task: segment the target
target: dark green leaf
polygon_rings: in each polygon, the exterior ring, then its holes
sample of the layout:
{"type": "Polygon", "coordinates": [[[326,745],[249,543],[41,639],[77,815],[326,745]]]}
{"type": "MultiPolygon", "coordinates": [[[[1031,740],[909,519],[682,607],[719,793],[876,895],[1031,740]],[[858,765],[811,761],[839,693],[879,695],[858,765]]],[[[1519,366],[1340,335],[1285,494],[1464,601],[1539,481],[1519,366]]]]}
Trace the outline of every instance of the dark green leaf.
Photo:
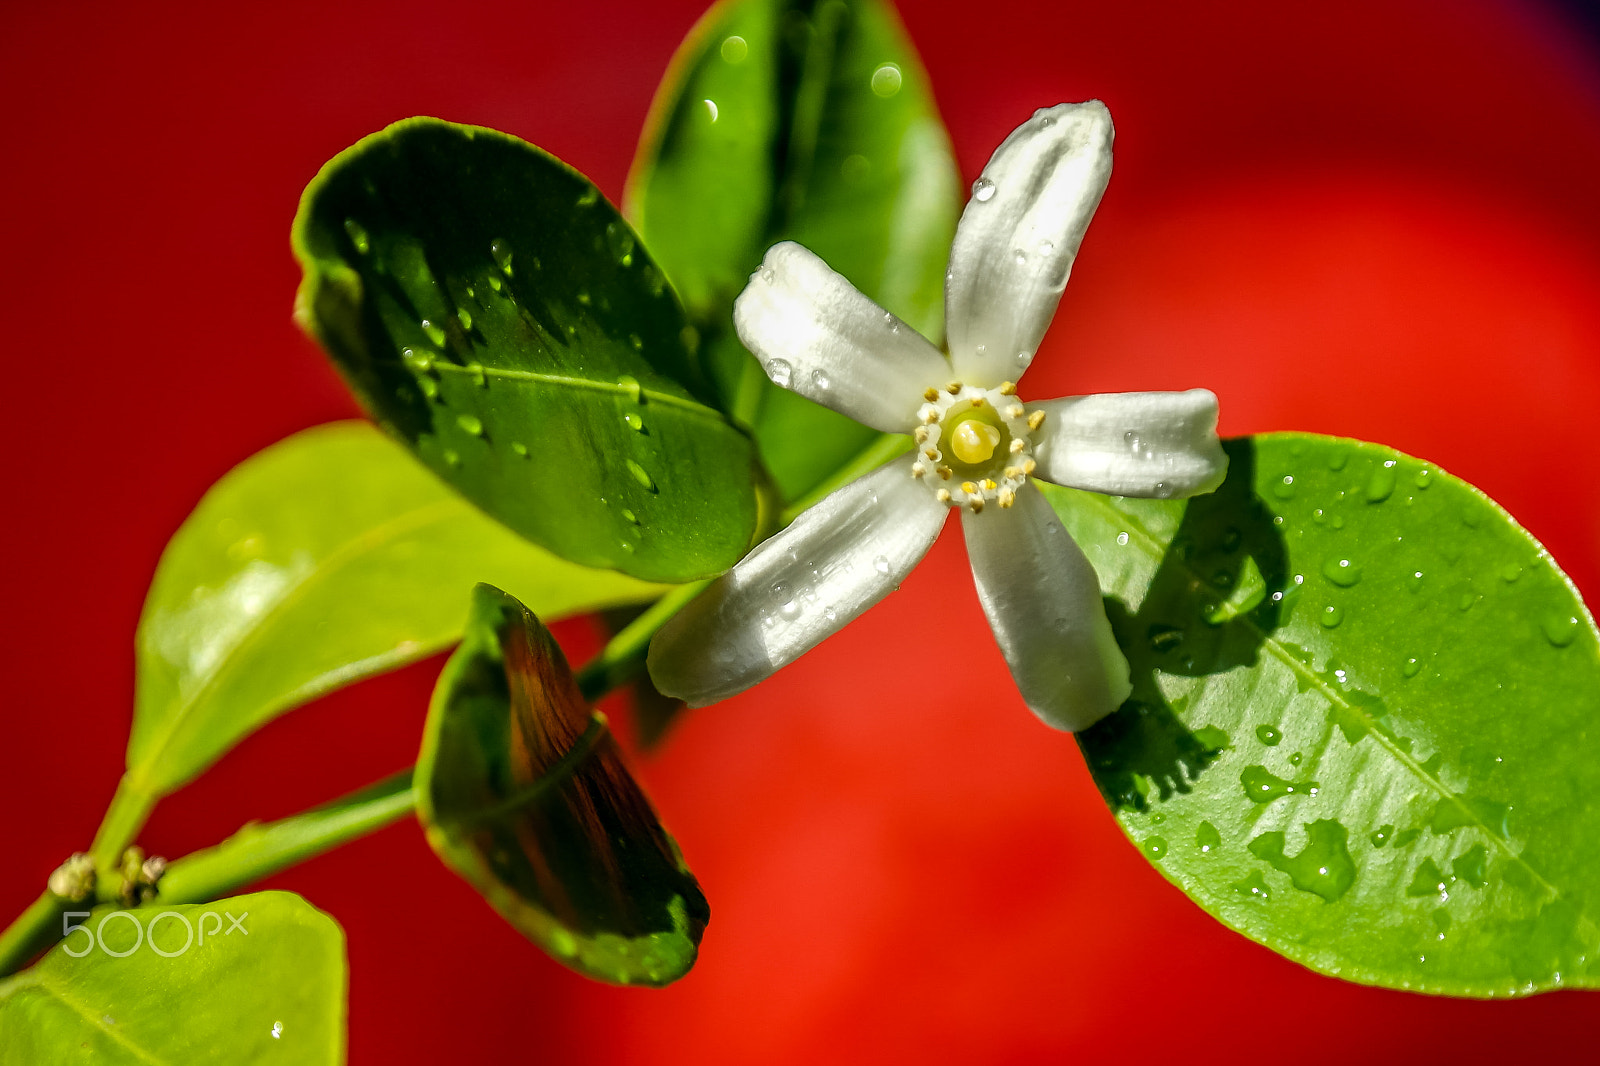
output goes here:
{"type": "Polygon", "coordinates": [[[332,919],[290,892],[261,892],[202,905],[157,906],[131,911],[100,908],[90,918],[68,916],[75,929],[35,966],[0,983],[0,1066],[37,1066],[84,1062],[137,1066],[330,1066],[344,1061],[346,972],[343,932],[332,919]]]}
{"type": "Polygon", "coordinates": [[[920,62],[891,8],[875,0],[735,0],[716,5],[691,32],[659,89],[629,184],[628,211],[677,288],[706,341],[704,358],[732,410],[753,424],[762,455],[787,499],[796,499],[869,442],[873,432],[770,383],[731,330],[731,304],[770,245],[790,238],[807,246],[874,299],[937,343],[943,336],[942,284],[959,207],[957,171],[920,62]]]}
{"type": "Polygon", "coordinates": [[[435,852],[484,895],[513,926],[563,963],[602,981],[662,986],[682,976],[693,964],[710,911],[700,889],[624,763],[602,716],[589,713],[560,650],[538,620],[513,598],[489,586],[478,586],[466,637],[442,673],[432,704],[416,772],[418,811],[435,852]]]}
{"type": "Polygon", "coordinates": [[[550,156],[510,136],[430,119],[411,119],[367,138],[329,163],[307,189],[294,225],[294,245],[305,273],[297,309],[303,325],[318,337],[368,409],[438,474],[512,529],[568,559],[661,582],[714,575],[735,562],[748,546],[756,521],[751,443],[712,405],[691,364],[695,338],[663,277],[622,219],[586,179],[550,156]]]}
{"type": "Polygon", "coordinates": [[[205,769],[239,740],[274,717],[339,686],[432,654],[458,639],[466,618],[462,594],[481,578],[505,584],[550,617],[654,598],[662,589],[613,572],[578,567],[527,543],[461,499],[368,424],[351,422],[307,430],[247,460],[214,485],[176,534],[160,561],[146,602],[137,640],[137,708],[128,754],[129,776],[142,794],[164,795],[205,769]]]}
{"type": "Polygon", "coordinates": [[[1229,479],[1216,494],[1187,501],[1135,501],[1049,488],[1051,500],[1100,573],[1114,627],[1133,668],[1134,695],[1118,712],[1078,737],[1093,774],[1127,832],[1164,874],[1223,922],[1312,968],[1361,982],[1460,995],[1495,996],[1598,983],[1600,882],[1600,762],[1589,732],[1600,711],[1600,656],[1594,624],[1569,582],[1539,545],[1486,496],[1434,466],[1376,445],[1296,433],[1229,441],[1229,479]]]}

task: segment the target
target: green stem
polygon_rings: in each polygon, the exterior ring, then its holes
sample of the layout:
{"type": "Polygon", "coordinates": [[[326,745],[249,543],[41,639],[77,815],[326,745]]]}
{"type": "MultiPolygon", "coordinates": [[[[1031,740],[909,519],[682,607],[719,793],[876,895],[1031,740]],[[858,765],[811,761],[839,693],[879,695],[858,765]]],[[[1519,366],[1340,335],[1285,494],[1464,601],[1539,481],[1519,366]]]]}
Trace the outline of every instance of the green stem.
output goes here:
{"type": "Polygon", "coordinates": [[[839,488],[904,453],[911,447],[911,438],[898,434],[881,434],[853,458],[805,495],[788,506],[780,515],[780,526],[787,526],[802,512],[839,488]]]}
{"type": "Polygon", "coordinates": [[[19,916],[0,936],[0,977],[14,973],[52,943],[59,935],[59,918],[72,903],[46,891],[19,916]]]}
{"type": "Polygon", "coordinates": [[[130,773],[125,773],[121,779],[92,844],[89,853],[94,860],[96,870],[103,874],[115,869],[120,862],[124,851],[135,839],[149,817],[159,797],[147,791],[135,781],[130,773]]]}
{"type": "Polygon", "coordinates": [[[591,703],[638,675],[642,668],[650,639],[672,616],[710,583],[708,579],[678,586],[667,593],[614,636],[603,649],[578,672],[576,679],[580,692],[591,703]]]}
{"type": "Polygon", "coordinates": [[[248,825],[220,844],[173,861],[160,880],[159,903],[170,904],[205,902],[224,897],[287,868],[390,825],[414,810],[412,770],[408,769],[364,789],[308,811],[272,823],[248,825]]]}

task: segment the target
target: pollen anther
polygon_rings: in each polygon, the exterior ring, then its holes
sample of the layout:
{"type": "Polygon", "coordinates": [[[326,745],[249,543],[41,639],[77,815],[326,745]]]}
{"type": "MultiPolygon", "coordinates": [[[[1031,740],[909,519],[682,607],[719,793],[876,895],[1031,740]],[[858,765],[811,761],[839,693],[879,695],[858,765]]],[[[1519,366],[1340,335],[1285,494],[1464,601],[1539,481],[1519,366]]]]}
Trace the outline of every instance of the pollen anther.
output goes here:
{"type": "Polygon", "coordinates": [[[1029,458],[1023,463],[1022,470],[1025,475],[1032,475],[1037,465],[1035,460],[1029,458]]]}
{"type": "Polygon", "coordinates": [[[1024,407],[1020,404],[1012,404],[1007,409],[1006,416],[1012,419],[1021,418],[1026,413],[1024,407]]]}
{"type": "Polygon", "coordinates": [[[959,394],[962,390],[963,386],[961,382],[957,381],[952,381],[945,386],[946,391],[953,396],[959,394]]]}
{"type": "Polygon", "coordinates": [[[961,489],[969,495],[976,495],[978,491],[976,484],[970,481],[962,482],[961,489]]]}
{"type": "Polygon", "coordinates": [[[984,500],[980,497],[974,497],[969,502],[970,508],[974,514],[981,513],[984,507],[984,500]]]}
{"type": "Polygon", "coordinates": [[[1037,431],[1045,420],[1046,414],[1043,410],[1036,410],[1028,416],[1028,426],[1031,431],[1037,431]]]}
{"type": "Polygon", "coordinates": [[[1023,440],[1019,438],[1013,438],[1008,448],[1012,454],[1019,454],[1024,450],[1025,444],[1023,440]]]}
{"type": "Polygon", "coordinates": [[[951,500],[952,496],[948,489],[941,488],[936,491],[936,498],[939,502],[948,504],[951,500]]]}
{"type": "Polygon", "coordinates": [[[1017,387],[1015,382],[1005,381],[1000,385],[998,390],[1002,395],[1011,396],[1016,394],[1017,387]]]}
{"type": "Polygon", "coordinates": [[[938,398],[938,390],[930,386],[923,394],[926,401],[931,403],[936,401],[938,398]]]}

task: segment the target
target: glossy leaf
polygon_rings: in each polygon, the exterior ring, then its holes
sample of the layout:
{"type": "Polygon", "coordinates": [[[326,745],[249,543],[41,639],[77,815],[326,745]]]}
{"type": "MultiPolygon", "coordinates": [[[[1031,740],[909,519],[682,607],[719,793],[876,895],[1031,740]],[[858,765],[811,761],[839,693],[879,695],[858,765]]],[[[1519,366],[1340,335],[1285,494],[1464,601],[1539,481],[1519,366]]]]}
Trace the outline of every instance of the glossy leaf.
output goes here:
{"type": "Polygon", "coordinates": [[[662,589],[613,572],[576,566],[522,540],[437,481],[401,448],[366,423],[350,422],[307,430],[243,462],[210,490],[170,542],[153,578],[138,632],[136,715],[128,752],[129,774],[140,792],[163,795],[202,771],[239,740],[274,717],[337,687],[433,654],[458,639],[466,619],[464,595],[479,578],[501,582],[551,617],[654,598],[662,589]]]}
{"type": "Polygon", "coordinates": [[[1065,523],[1098,567],[1117,637],[1133,666],[1134,695],[1118,712],[1078,737],[1093,774],[1126,831],[1163,874],[1228,925],[1315,969],[1365,983],[1469,996],[1495,996],[1598,983],[1600,886],[1600,758],[1590,729],[1600,711],[1600,653],[1593,621],[1553,559],[1492,500],[1437,467],[1376,445],[1311,435],[1276,434],[1231,441],[1229,479],[1216,494],[1185,501],[1138,501],[1047,489],[1065,523]]]}
{"type": "Polygon", "coordinates": [[[627,768],[602,716],[590,713],[553,638],[526,608],[500,590],[481,584],[473,595],[472,617],[462,645],[448,663],[435,691],[416,772],[418,811],[433,849],[519,931],[566,965],[597,979],[620,984],[665,985],[691,968],[710,911],[700,889],[627,768]]]}
{"type": "Polygon", "coordinates": [[[511,528],[569,560],[660,581],[681,581],[721,572],[743,553],[754,532],[753,447],[712,403],[691,362],[694,335],[663,277],[627,225],[584,177],[529,144],[493,131],[419,118],[395,124],[334,158],[307,189],[294,225],[294,246],[305,272],[297,312],[303,325],[321,341],[366,407],[434,471],[511,528]]]}
{"type": "Polygon", "coordinates": [[[202,905],[155,906],[131,911],[101,908],[88,918],[68,917],[74,929],[34,967],[0,983],[0,1066],[34,1066],[89,1062],[114,1066],[330,1066],[344,1061],[346,969],[343,931],[331,918],[290,892],[261,892],[202,905]]]}
{"type": "Polygon", "coordinates": [[[921,64],[890,6],[876,0],[724,0],[700,21],[675,57],[654,102],[628,186],[627,209],[669,276],[705,339],[704,358],[729,406],[753,423],[762,456],[789,501],[800,496],[869,442],[873,432],[770,383],[731,331],[731,304],[770,245],[787,238],[805,244],[872,298],[937,343],[943,334],[943,276],[959,208],[957,170],[921,64]]]}

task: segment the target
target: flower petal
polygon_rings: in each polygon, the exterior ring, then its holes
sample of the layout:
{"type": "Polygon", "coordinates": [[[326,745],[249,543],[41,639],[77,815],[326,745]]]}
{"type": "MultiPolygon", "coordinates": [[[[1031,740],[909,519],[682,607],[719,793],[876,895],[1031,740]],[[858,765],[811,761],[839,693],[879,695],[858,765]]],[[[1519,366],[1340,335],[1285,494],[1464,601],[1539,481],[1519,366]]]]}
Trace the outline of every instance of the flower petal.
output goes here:
{"type": "Polygon", "coordinates": [[[1035,437],[1036,476],[1057,484],[1115,495],[1164,498],[1189,496],[1214,491],[1226,476],[1227,459],[1216,433],[1218,399],[1207,389],[1187,391],[1101,394],[1052,400],[1028,405],[1047,414],[1035,437]]]}
{"type": "Polygon", "coordinates": [[[802,513],[788,528],[764,542],[673,617],[651,641],[647,666],[658,689],[698,707],[727,698],[766,678],[848,623],[897,586],[929,550],[943,525],[949,508],[937,502],[924,484],[911,478],[909,459],[887,464],[836,491],[802,513]]]}
{"type": "Polygon", "coordinates": [[[1129,667],[1113,637],[1094,570],[1038,490],[1030,484],[1020,491],[1011,509],[987,508],[980,514],[963,513],[963,529],[979,598],[1024,702],[1046,724],[1069,731],[1083,730],[1117,708],[1131,694],[1129,667]]]}
{"type": "Polygon", "coordinates": [[[734,320],[738,335],[775,383],[862,423],[885,432],[906,433],[915,424],[924,389],[945,383],[951,374],[943,354],[913,329],[878,306],[807,249],[790,241],[773,246],[734,305],[734,320]]]}
{"type": "Polygon", "coordinates": [[[949,348],[957,379],[987,387],[1018,378],[1027,367],[1054,314],[1087,226],[1106,188],[1111,172],[1113,127],[1106,105],[1097,100],[1042,109],[1010,135],[991,156],[962,215],[951,251],[946,291],[949,348]]]}

